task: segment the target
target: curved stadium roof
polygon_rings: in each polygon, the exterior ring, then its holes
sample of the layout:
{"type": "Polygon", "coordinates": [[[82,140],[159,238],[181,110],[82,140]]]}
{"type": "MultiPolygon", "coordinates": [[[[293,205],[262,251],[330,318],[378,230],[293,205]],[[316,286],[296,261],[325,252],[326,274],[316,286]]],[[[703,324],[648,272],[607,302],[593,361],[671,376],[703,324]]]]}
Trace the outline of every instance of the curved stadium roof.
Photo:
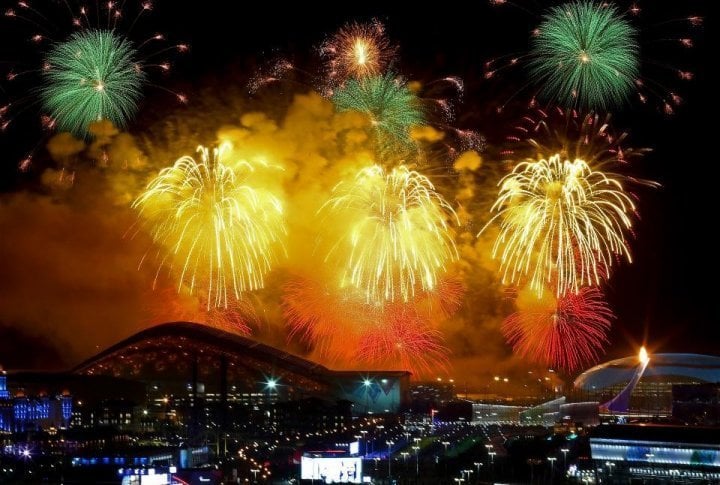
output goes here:
{"type": "MultiPolygon", "coordinates": [[[[71,372],[86,375],[106,375],[140,380],[165,379],[187,381],[194,365],[199,374],[208,378],[218,375],[222,365],[226,366],[229,378],[235,381],[246,381],[248,386],[256,385],[259,376],[273,376],[281,379],[286,384],[309,391],[327,389],[339,377],[356,375],[359,371],[337,371],[248,338],[197,323],[175,322],[158,325],[140,332],[110,347],[75,367],[71,372]]],[[[373,371],[387,376],[400,377],[410,375],[405,371],[373,371]]]]}
{"type": "MultiPolygon", "coordinates": [[[[720,382],[720,357],[698,354],[662,353],[664,354],[650,354],[650,361],[642,377],[667,376],[673,376],[687,378],[703,382],[720,382]]],[[[580,374],[574,382],[574,388],[579,389],[600,389],[619,384],[624,384],[631,380],[639,364],[637,355],[625,358],[613,360],[596,366],[580,374]]]]}

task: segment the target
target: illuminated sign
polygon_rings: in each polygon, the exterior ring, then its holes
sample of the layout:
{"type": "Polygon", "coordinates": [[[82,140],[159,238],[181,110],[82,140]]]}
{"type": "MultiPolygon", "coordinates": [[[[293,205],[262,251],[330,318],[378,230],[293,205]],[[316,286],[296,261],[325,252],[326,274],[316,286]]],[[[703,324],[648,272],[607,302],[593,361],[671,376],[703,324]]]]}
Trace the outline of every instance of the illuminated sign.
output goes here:
{"type": "Polygon", "coordinates": [[[349,445],[349,452],[351,455],[355,455],[359,454],[359,442],[357,441],[353,442],[352,441],[349,445]]]}
{"type": "Polygon", "coordinates": [[[303,456],[301,459],[301,478],[304,480],[319,480],[325,483],[362,483],[362,462],[361,458],[355,457],[344,457],[322,458],[307,457],[303,456]]]}

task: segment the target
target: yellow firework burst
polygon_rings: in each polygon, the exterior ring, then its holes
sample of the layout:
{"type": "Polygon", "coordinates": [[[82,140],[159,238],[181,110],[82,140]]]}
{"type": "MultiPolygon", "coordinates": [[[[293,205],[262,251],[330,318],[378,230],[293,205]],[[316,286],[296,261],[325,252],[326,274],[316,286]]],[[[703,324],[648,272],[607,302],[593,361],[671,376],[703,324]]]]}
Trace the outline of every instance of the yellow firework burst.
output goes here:
{"type": "Polygon", "coordinates": [[[198,162],[192,156],[183,156],[172,166],[162,170],[132,205],[140,211],[141,222],[148,226],[153,239],[160,247],[158,272],[166,266],[177,279],[179,289],[186,285],[192,292],[198,289],[204,292],[209,306],[227,306],[228,296],[239,298],[242,292],[262,288],[265,278],[277,256],[285,230],[282,205],[270,191],[249,185],[248,181],[259,166],[243,161],[227,164],[224,158],[230,147],[226,144],[212,150],[204,147],[197,147],[202,159],[198,162]]]}
{"type": "Polygon", "coordinates": [[[614,262],[619,257],[631,258],[625,234],[632,226],[631,216],[635,209],[631,195],[622,187],[627,178],[617,174],[601,172],[580,159],[569,160],[555,154],[547,159],[531,160],[519,163],[512,172],[501,180],[499,195],[492,209],[502,223],[493,250],[493,257],[499,257],[504,283],[518,283],[527,277],[532,288],[540,295],[547,283],[556,284],[556,295],[563,295],[570,291],[577,293],[581,287],[597,285],[603,277],[607,277],[614,262]]]}
{"type": "Polygon", "coordinates": [[[338,184],[331,198],[322,209],[333,211],[346,226],[339,240],[327,256],[336,260],[342,269],[341,286],[350,285],[363,291],[368,302],[378,303],[411,300],[417,288],[428,291],[434,289],[447,264],[458,257],[449,224],[456,216],[452,208],[437,192],[428,178],[403,166],[397,167],[388,172],[378,164],[361,170],[352,182],[338,184]]]}

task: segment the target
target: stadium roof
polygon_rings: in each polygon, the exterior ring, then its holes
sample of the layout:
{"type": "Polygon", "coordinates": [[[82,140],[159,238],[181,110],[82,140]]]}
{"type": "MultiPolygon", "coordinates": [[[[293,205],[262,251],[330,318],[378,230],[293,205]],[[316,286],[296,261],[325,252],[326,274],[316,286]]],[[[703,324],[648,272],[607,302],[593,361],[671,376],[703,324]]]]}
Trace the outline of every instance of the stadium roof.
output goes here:
{"type": "MultiPolygon", "coordinates": [[[[643,378],[665,376],[681,377],[702,382],[720,382],[720,357],[697,354],[662,353],[664,354],[650,354],[650,361],[644,373],[643,378]]],[[[618,384],[625,384],[631,380],[639,364],[637,355],[603,363],[583,372],[574,380],[574,387],[587,390],[592,389],[600,389],[618,384]]]]}
{"type": "MultiPolygon", "coordinates": [[[[235,381],[245,381],[250,385],[255,385],[262,376],[280,379],[283,384],[307,390],[320,390],[332,384],[335,378],[349,376],[349,371],[333,371],[320,364],[307,360],[248,338],[196,323],[176,322],[162,324],[142,331],[114,345],[76,366],[71,372],[89,375],[109,375],[141,380],[167,380],[174,379],[187,381],[195,362],[199,375],[216,376],[221,365],[226,365],[229,378],[235,381]]],[[[352,371],[356,374],[366,373],[391,377],[410,376],[408,371],[352,371]]]]}

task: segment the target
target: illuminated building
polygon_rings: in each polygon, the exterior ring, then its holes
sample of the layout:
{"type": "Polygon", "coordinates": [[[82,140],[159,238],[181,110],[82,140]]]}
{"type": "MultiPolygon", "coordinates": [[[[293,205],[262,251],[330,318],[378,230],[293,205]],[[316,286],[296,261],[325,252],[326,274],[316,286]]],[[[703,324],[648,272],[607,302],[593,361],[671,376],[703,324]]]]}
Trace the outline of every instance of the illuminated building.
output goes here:
{"type": "Polygon", "coordinates": [[[600,425],[590,432],[590,448],[597,480],[622,483],[633,483],[640,480],[661,483],[686,483],[691,482],[716,483],[720,478],[720,445],[717,428],[655,425],[600,425]]]}
{"type": "Polygon", "coordinates": [[[405,371],[333,371],[321,365],[247,338],[202,325],[186,323],[169,323],[150,328],[116,344],[72,369],[75,374],[94,376],[104,375],[143,383],[147,389],[149,403],[154,411],[163,411],[167,408],[192,408],[197,418],[213,409],[224,412],[241,407],[256,409],[272,402],[316,397],[329,400],[347,400],[354,403],[353,412],[357,414],[395,412],[406,406],[409,400],[408,387],[410,373],[405,371]]]}
{"type": "Polygon", "coordinates": [[[7,372],[0,365],[0,400],[7,399],[9,398],[9,392],[7,389],[7,372]]]}
{"type": "Polygon", "coordinates": [[[410,388],[411,401],[411,407],[414,412],[428,413],[432,409],[437,409],[444,403],[454,400],[456,397],[454,380],[443,380],[439,378],[435,381],[430,381],[413,383],[410,388]]]}
{"type": "Polygon", "coordinates": [[[680,422],[690,425],[713,426],[720,426],[720,383],[712,383],[691,385],[683,384],[673,386],[672,394],[673,398],[672,409],[672,416],[674,420],[680,422]]]}
{"type": "MultiPolygon", "coordinates": [[[[609,404],[618,401],[617,396],[627,399],[627,415],[671,416],[672,412],[672,390],[674,385],[683,384],[696,384],[720,382],[720,357],[694,354],[652,354],[642,373],[637,373],[643,364],[638,362],[637,356],[614,360],[596,366],[580,374],[574,382],[575,400],[592,401],[609,404]]],[[[618,412],[610,408],[609,413],[618,412]]]]}

